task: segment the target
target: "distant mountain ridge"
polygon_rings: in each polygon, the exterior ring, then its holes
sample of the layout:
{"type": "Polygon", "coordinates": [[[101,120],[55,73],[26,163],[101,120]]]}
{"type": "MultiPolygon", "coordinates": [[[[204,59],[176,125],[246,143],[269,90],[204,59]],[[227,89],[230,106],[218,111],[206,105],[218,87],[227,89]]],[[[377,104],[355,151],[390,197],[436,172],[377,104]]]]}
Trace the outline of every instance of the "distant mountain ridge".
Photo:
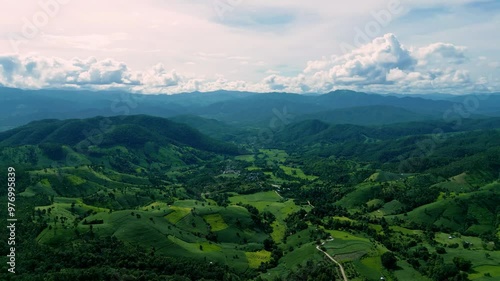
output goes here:
{"type": "Polygon", "coordinates": [[[329,123],[340,124],[369,125],[378,125],[416,121],[422,121],[432,119],[436,117],[431,115],[423,114],[419,114],[403,108],[387,105],[375,105],[371,106],[363,106],[330,110],[311,114],[305,114],[298,119],[314,119],[329,123]]]}
{"type": "Polygon", "coordinates": [[[218,120],[230,124],[256,125],[260,126],[269,124],[270,120],[276,116],[276,112],[286,112],[298,120],[317,119],[327,122],[366,125],[373,125],[394,123],[394,119],[398,119],[402,122],[442,119],[445,112],[465,102],[469,102],[469,107],[474,106],[473,114],[477,116],[500,116],[500,95],[494,94],[471,101],[470,96],[439,95],[439,100],[434,96],[425,97],[425,95],[415,96],[369,94],[345,90],[341,90],[319,95],[304,95],[285,93],[257,93],[230,91],[198,92],[170,95],[143,95],[112,91],[97,92],[69,90],[24,90],[0,87],[0,132],[35,120],[85,118],[100,116],[135,115],[143,114],[166,118],[176,116],[189,115],[218,120]]]}

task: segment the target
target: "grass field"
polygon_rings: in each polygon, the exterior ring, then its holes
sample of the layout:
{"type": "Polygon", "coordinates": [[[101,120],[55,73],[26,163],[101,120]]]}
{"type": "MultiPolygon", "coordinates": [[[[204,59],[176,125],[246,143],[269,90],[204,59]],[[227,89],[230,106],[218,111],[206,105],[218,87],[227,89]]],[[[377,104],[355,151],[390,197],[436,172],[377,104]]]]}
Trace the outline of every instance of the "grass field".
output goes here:
{"type": "Polygon", "coordinates": [[[168,238],[170,240],[174,243],[180,246],[190,252],[197,254],[213,252],[219,252],[223,249],[221,247],[213,243],[205,242],[201,242],[189,243],[171,235],[169,235],[168,238]]]}
{"type": "Polygon", "coordinates": [[[372,243],[360,240],[347,240],[335,239],[335,240],[325,243],[324,246],[329,254],[335,258],[340,261],[351,261],[359,259],[366,255],[374,249],[372,243]]]}
{"type": "Polygon", "coordinates": [[[141,210],[148,211],[155,211],[153,212],[165,211],[169,209],[169,208],[168,204],[163,202],[156,201],[140,208],[141,210]]]}
{"type": "Polygon", "coordinates": [[[299,168],[294,168],[282,165],[280,165],[280,168],[288,175],[302,179],[309,180],[314,180],[318,178],[317,176],[307,175],[299,168]]]}
{"type": "Polygon", "coordinates": [[[36,207],[35,210],[40,211],[45,211],[48,217],[48,223],[51,229],[47,228],[41,232],[37,239],[38,242],[44,244],[63,243],[68,242],[74,233],[73,227],[73,223],[77,216],[88,214],[88,212],[103,213],[108,213],[109,209],[97,207],[85,204],[80,198],[54,197],[54,203],[48,206],[36,207]],[[75,207],[71,207],[73,203],[75,207]],[[50,208],[50,214],[48,213],[50,208]]]}
{"type": "Polygon", "coordinates": [[[265,280],[272,280],[278,276],[283,278],[287,276],[287,274],[291,272],[291,270],[295,270],[298,265],[304,265],[306,260],[314,260],[318,262],[324,259],[324,255],[317,250],[315,243],[309,243],[299,246],[295,247],[292,252],[286,251],[284,255],[280,260],[280,262],[278,266],[259,276],[265,280]]]}
{"type": "Polygon", "coordinates": [[[402,203],[397,200],[393,200],[389,202],[383,205],[383,206],[380,210],[379,214],[385,215],[389,215],[398,214],[400,211],[404,206],[402,203]]]}
{"type": "Polygon", "coordinates": [[[271,253],[265,250],[260,250],[262,251],[250,252],[245,252],[246,257],[250,268],[257,268],[259,267],[261,263],[267,262],[270,260],[271,254],[271,253]]]}
{"type": "Polygon", "coordinates": [[[236,156],[235,159],[237,160],[249,162],[251,163],[255,161],[255,156],[253,155],[239,155],[241,156],[236,156]]]}
{"type": "Polygon", "coordinates": [[[175,224],[185,217],[186,216],[191,212],[191,208],[186,208],[174,206],[170,207],[170,209],[174,211],[165,216],[166,219],[173,224],[175,224]]]}
{"type": "Polygon", "coordinates": [[[487,265],[475,267],[472,269],[476,272],[469,274],[469,278],[472,280],[483,281],[500,280],[500,266],[496,265],[487,265]],[[489,274],[491,276],[485,276],[485,274],[489,274]]]}
{"type": "Polygon", "coordinates": [[[394,271],[394,275],[400,280],[430,281],[432,280],[424,276],[415,270],[411,265],[404,261],[399,260],[401,261],[398,261],[398,266],[402,269],[394,271]]]}
{"type": "Polygon", "coordinates": [[[288,155],[284,150],[272,149],[259,149],[260,154],[256,157],[262,158],[266,158],[271,161],[279,163],[284,163],[288,157],[288,155]]]}
{"type": "Polygon", "coordinates": [[[274,221],[271,225],[273,229],[273,232],[271,233],[271,237],[276,243],[280,243],[285,235],[286,227],[286,226],[283,222],[279,221],[274,221]]]}
{"type": "Polygon", "coordinates": [[[346,240],[351,240],[358,241],[369,242],[369,240],[367,238],[356,236],[344,231],[332,230],[324,230],[328,233],[335,239],[346,240]]]}
{"type": "Polygon", "coordinates": [[[381,269],[382,267],[380,259],[377,255],[373,257],[366,257],[360,260],[356,260],[353,262],[356,268],[360,274],[364,276],[369,280],[380,280],[380,276],[384,276],[381,269]]]}
{"type": "Polygon", "coordinates": [[[282,199],[273,191],[269,191],[267,192],[262,192],[246,195],[239,195],[231,197],[228,199],[233,203],[238,203],[240,202],[244,204],[249,204],[263,202],[278,202],[282,199]]]}
{"type": "Polygon", "coordinates": [[[276,219],[272,224],[273,231],[271,234],[272,239],[277,243],[280,243],[285,234],[286,226],[284,219],[290,214],[304,208],[309,210],[310,206],[302,207],[297,205],[291,200],[284,201],[276,192],[272,191],[263,192],[247,195],[241,195],[230,197],[230,201],[234,204],[239,203],[251,205],[255,207],[261,212],[268,211],[275,215],[276,219]]]}
{"type": "Polygon", "coordinates": [[[251,166],[246,168],[248,171],[257,171],[262,169],[256,166],[251,166]]]}
{"type": "Polygon", "coordinates": [[[448,198],[419,207],[407,213],[407,216],[397,215],[400,219],[428,225],[432,224],[438,227],[444,227],[453,230],[461,230],[466,223],[466,217],[474,217],[476,222],[468,227],[465,233],[476,235],[490,231],[495,231],[495,222],[496,214],[493,213],[499,194],[497,193],[484,190],[470,193],[464,195],[460,195],[454,198],[448,198]]]}
{"type": "Polygon", "coordinates": [[[263,192],[247,195],[241,195],[230,197],[229,199],[232,204],[242,203],[251,205],[257,208],[259,212],[268,211],[274,214],[276,218],[282,220],[286,218],[290,213],[295,212],[303,208],[309,210],[310,207],[302,207],[295,204],[293,200],[287,200],[283,202],[283,198],[282,198],[274,191],[269,191],[267,192],[263,192]]]}
{"type": "Polygon", "coordinates": [[[202,216],[205,220],[210,226],[212,231],[216,232],[217,231],[223,230],[227,228],[228,228],[228,226],[220,214],[211,214],[209,215],[202,216]]]}
{"type": "MultiPolygon", "coordinates": [[[[382,265],[380,256],[388,250],[381,245],[372,243],[369,239],[351,234],[347,232],[334,230],[324,230],[330,234],[335,240],[328,241],[323,245],[329,254],[339,261],[350,263],[354,266],[354,271],[360,274],[360,277],[348,280],[380,280],[380,276],[385,276],[387,280],[392,280],[386,270],[382,265]]],[[[408,264],[404,262],[398,262],[399,270],[394,271],[394,275],[400,280],[430,281],[425,278],[408,264]]],[[[407,232],[412,230],[400,229],[399,230],[407,232]]]]}
{"type": "Polygon", "coordinates": [[[398,226],[390,226],[390,229],[396,231],[397,231],[404,234],[411,235],[422,235],[423,233],[423,231],[419,230],[413,230],[406,228],[398,226]]]}
{"type": "MultiPolygon", "coordinates": [[[[237,206],[230,206],[226,208],[211,206],[199,206],[195,200],[176,201],[178,206],[168,207],[162,203],[153,203],[141,208],[144,210],[102,211],[86,217],[87,221],[100,220],[104,223],[92,225],[95,235],[113,235],[124,242],[150,249],[154,247],[157,253],[172,256],[195,258],[199,259],[204,257],[211,261],[227,264],[238,271],[243,272],[251,266],[258,267],[261,262],[269,261],[270,253],[262,250],[262,241],[269,236],[246,228],[251,222],[248,212],[245,208],[237,206]],[[221,234],[218,243],[211,242],[194,234],[206,232],[209,223],[214,230],[221,234]],[[199,213],[208,212],[204,215],[193,215],[190,206],[197,206],[199,213]],[[249,242],[239,250],[235,248],[244,237],[249,242]],[[234,227],[236,219],[241,219],[244,229],[239,229],[234,227]],[[163,216],[166,211],[170,211],[169,215],[163,216]],[[241,237],[237,237],[236,232],[240,233],[241,237]],[[230,221],[230,226],[225,222],[230,221]]],[[[70,227],[64,228],[59,224],[50,229],[46,229],[38,236],[38,242],[46,244],[59,244],[71,242],[75,229],[70,227]]],[[[70,217],[71,213],[66,209],[75,201],[77,207],[79,200],[71,198],[57,198],[58,202],[54,203],[52,211],[54,215],[70,217]]],[[[80,223],[77,228],[81,234],[90,232],[90,226],[80,223]]]]}
{"type": "Polygon", "coordinates": [[[38,243],[43,244],[51,245],[64,244],[69,242],[73,239],[72,237],[74,233],[74,230],[69,228],[63,228],[60,226],[52,226],[52,229],[47,228],[42,231],[38,236],[36,240],[37,240],[38,243]]]}

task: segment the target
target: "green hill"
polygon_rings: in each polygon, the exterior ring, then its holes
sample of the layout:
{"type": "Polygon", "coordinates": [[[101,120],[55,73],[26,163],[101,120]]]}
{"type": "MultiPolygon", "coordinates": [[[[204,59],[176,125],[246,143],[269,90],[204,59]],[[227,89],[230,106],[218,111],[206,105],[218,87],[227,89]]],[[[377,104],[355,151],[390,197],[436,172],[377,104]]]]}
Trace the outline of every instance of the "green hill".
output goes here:
{"type": "Polygon", "coordinates": [[[233,154],[237,153],[237,147],[231,144],[223,143],[215,140],[186,125],[173,122],[163,118],[140,115],[135,116],[107,117],[97,117],[88,119],[52,120],[37,121],[21,127],[0,133],[0,146],[40,145],[48,143],[75,146],[88,146],[92,145],[113,146],[120,145],[134,148],[142,147],[148,142],[153,142],[160,146],[169,144],[189,146],[198,149],[218,153],[233,154]]]}

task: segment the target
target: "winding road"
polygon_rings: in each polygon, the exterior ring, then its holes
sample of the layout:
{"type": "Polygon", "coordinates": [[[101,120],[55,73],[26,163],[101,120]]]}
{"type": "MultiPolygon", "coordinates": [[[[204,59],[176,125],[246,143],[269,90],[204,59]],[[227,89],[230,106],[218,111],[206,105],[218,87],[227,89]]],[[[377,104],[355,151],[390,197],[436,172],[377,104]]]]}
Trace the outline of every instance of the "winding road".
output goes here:
{"type": "Polygon", "coordinates": [[[326,252],[320,249],[320,245],[316,246],[316,249],[321,252],[325,254],[328,258],[338,265],[341,271],[342,276],[344,280],[344,281],[348,281],[348,280],[345,273],[343,266],[331,256],[326,252]]]}

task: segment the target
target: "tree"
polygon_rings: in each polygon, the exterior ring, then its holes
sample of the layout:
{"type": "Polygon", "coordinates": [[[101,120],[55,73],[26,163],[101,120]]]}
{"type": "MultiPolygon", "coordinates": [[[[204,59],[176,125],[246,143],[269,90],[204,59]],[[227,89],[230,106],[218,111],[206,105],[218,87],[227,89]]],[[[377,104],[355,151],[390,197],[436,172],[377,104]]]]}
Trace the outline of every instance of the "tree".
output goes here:
{"type": "Polygon", "coordinates": [[[462,257],[454,257],[453,260],[453,262],[459,270],[467,272],[471,269],[472,265],[471,261],[469,260],[467,260],[462,257]]]}
{"type": "Polygon", "coordinates": [[[381,259],[383,266],[388,269],[395,269],[397,266],[397,259],[395,255],[391,252],[384,252],[386,253],[382,254],[381,259]]]}
{"type": "Polygon", "coordinates": [[[443,247],[438,247],[440,246],[436,247],[436,252],[439,254],[444,254],[446,253],[446,249],[443,247]]]}
{"type": "Polygon", "coordinates": [[[266,238],[263,243],[264,245],[264,249],[268,251],[271,251],[275,246],[275,244],[273,240],[269,238],[266,238]]]}

